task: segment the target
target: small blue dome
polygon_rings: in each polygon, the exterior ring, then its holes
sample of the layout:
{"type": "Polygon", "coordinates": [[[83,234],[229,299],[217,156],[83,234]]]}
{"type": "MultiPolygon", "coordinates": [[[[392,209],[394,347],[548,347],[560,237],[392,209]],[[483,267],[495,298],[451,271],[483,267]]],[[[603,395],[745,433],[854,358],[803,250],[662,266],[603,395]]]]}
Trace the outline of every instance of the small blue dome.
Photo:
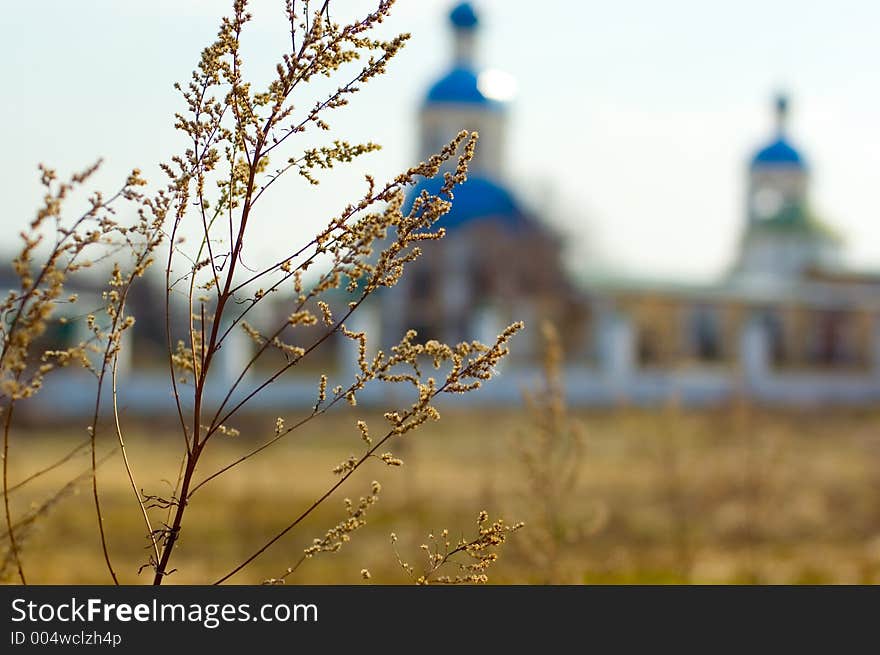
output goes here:
{"type": "Polygon", "coordinates": [[[480,91],[478,81],[478,74],[469,68],[461,67],[455,67],[434,84],[430,89],[426,99],[426,103],[454,103],[491,105],[498,103],[489,99],[480,91]]]}
{"type": "Polygon", "coordinates": [[[804,168],[805,163],[799,152],[780,134],[779,138],[759,151],[754,157],[752,161],[752,167],[773,166],[790,166],[804,168]]]}
{"type": "Polygon", "coordinates": [[[479,22],[473,6],[468,2],[462,2],[453,8],[449,16],[450,21],[455,28],[471,30],[477,28],[479,22]]]}
{"type": "MultiPolygon", "coordinates": [[[[515,229],[525,224],[525,219],[511,193],[499,184],[485,177],[470,175],[465,182],[453,188],[453,197],[451,210],[437,222],[436,226],[452,230],[479,219],[490,219],[502,222],[505,226],[515,229]]],[[[424,190],[433,195],[437,195],[445,182],[441,174],[433,178],[422,180],[408,191],[403,208],[404,214],[409,212],[415,200],[424,190]]]]}

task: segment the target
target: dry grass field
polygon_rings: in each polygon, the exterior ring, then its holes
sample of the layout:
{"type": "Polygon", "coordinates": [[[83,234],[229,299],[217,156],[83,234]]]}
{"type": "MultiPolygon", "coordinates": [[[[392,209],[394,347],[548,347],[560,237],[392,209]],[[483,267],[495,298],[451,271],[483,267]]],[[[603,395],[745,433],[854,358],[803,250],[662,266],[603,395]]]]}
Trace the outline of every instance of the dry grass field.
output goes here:
{"type": "MultiPolygon", "coordinates": [[[[702,411],[625,409],[578,414],[587,432],[580,482],[560,508],[572,533],[558,557],[559,581],[582,583],[869,583],[880,581],[880,411],[779,411],[728,408],[702,411]]],[[[371,462],[312,517],[230,581],[253,584],[280,575],[301,557],[302,550],[344,516],[343,499],[368,493],[372,478],[382,481],[383,491],[366,524],[338,553],[322,553],[302,565],[287,583],[363,583],[361,569],[371,570],[371,583],[409,583],[388,538],[395,531],[400,557],[418,566],[421,544],[429,532],[472,533],[478,510],[529,523],[535,504],[523,501],[523,473],[513,452],[512,435],[527,423],[516,411],[446,409],[440,422],[427,426],[394,450],[406,463],[401,469],[371,462]]],[[[200,490],[193,499],[168,583],[206,583],[219,578],[286,524],[335,481],[331,468],[359,448],[355,413],[337,412],[289,441],[280,443],[200,490]]],[[[23,548],[23,561],[31,583],[109,583],[99,547],[89,479],[84,479],[29,529],[23,548]]],[[[151,576],[136,571],[149,557],[143,524],[118,454],[99,468],[99,479],[111,554],[123,583],[148,583],[151,576]]],[[[166,495],[177,474],[178,441],[160,426],[143,424],[128,431],[129,452],[139,484],[148,494],[166,495]]],[[[19,432],[14,436],[11,484],[50,462],[78,439],[69,431],[19,432]]],[[[206,474],[254,446],[260,435],[272,436],[273,417],[252,417],[240,423],[241,434],[209,449],[201,468],[206,474]]],[[[12,496],[14,514],[20,517],[88,466],[85,453],[12,496]]],[[[514,535],[490,575],[491,583],[536,583],[544,579],[522,546],[527,541],[514,535]]],[[[164,513],[154,508],[153,521],[162,522],[164,513]]],[[[15,581],[13,568],[7,566],[6,581],[15,581]]]]}

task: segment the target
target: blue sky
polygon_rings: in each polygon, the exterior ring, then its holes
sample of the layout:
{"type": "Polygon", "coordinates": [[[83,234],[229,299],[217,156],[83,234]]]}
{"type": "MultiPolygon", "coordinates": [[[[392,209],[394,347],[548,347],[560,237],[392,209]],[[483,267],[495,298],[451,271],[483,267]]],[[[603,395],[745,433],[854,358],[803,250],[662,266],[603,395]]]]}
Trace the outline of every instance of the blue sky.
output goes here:
{"type": "MultiPolygon", "coordinates": [[[[878,80],[880,4],[871,1],[743,0],[733,4],[691,0],[599,2],[486,0],[475,2],[484,17],[480,59],[486,66],[505,70],[517,77],[519,92],[511,111],[509,177],[530,204],[543,209],[548,221],[571,238],[570,259],[579,267],[600,266],[638,274],[701,279],[722,271],[734,250],[743,214],[744,176],[748,156],[772,134],[771,97],[781,87],[792,95],[791,136],[811,163],[814,208],[846,237],[851,264],[880,269],[880,124],[880,87],[878,80]]],[[[215,35],[218,15],[227,9],[227,0],[92,0],[85,2],[47,0],[9,8],[0,53],[5,87],[0,112],[0,166],[7,203],[6,235],[26,225],[38,201],[35,168],[40,160],[67,172],[103,155],[107,163],[97,183],[108,189],[134,165],[158,180],[157,166],[179,146],[170,115],[180,106],[171,83],[186,78],[201,49],[215,35]]],[[[445,0],[401,0],[386,29],[412,31],[413,39],[391,66],[388,76],[371,84],[333,123],[339,134],[353,140],[375,140],[386,146],[355,169],[333,175],[317,193],[302,185],[285,186],[267,205],[275,218],[250,245],[253,257],[271,256],[284,244],[310,236],[339,203],[339,189],[354,185],[365,170],[387,177],[413,161],[416,106],[432,78],[442,72],[449,54],[445,15],[450,3],[445,0]]],[[[285,43],[280,0],[257,0],[252,5],[257,18],[248,46],[254,70],[271,66],[274,46],[285,43]]],[[[339,0],[340,11],[369,9],[372,1],[339,0]]]]}

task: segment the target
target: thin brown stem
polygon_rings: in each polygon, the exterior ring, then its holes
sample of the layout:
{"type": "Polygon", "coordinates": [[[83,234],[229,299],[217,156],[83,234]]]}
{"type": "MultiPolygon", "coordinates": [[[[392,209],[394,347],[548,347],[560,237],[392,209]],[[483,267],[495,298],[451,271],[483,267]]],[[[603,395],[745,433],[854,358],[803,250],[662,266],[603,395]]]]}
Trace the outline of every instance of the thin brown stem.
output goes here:
{"type": "Polygon", "coordinates": [[[158,546],[152,526],[142,497],[135,480],[134,475],[127,453],[119,418],[117,386],[118,368],[118,352],[114,354],[112,368],[111,380],[114,423],[118,442],[121,451],[125,469],[129,479],[132,490],[136,498],[156,557],[157,562],[160,556],[158,546]]]}
{"type": "Polygon", "coordinates": [[[11,494],[24,486],[30,482],[56,469],[72,459],[78,453],[88,447],[91,439],[87,438],[63,456],[48,466],[35,472],[24,479],[15,484],[10,486],[6,491],[7,494],[11,494]]]}
{"type": "Polygon", "coordinates": [[[314,411],[306,417],[287,428],[282,432],[266,442],[205,478],[195,485],[189,495],[190,499],[198,489],[210,481],[261,452],[312,420],[324,414],[353,391],[356,385],[352,385],[348,389],[337,395],[321,409],[314,411]]]}
{"type": "Polygon", "coordinates": [[[165,326],[169,371],[173,395],[184,441],[187,454],[191,452],[190,439],[181,401],[173,355],[174,351],[172,343],[171,320],[171,272],[177,231],[180,223],[180,217],[176,215],[169,239],[169,252],[165,272],[165,283],[166,287],[165,300],[165,326]]]}
{"type": "Polygon", "coordinates": [[[168,530],[159,561],[157,564],[153,582],[153,585],[161,585],[168,574],[168,564],[180,531],[188,492],[188,488],[194,472],[196,463],[202,447],[201,445],[194,445],[193,450],[186,455],[186,465],[183,476],[183,480],[172,526],[168,530]]]}
{"type": "MultiPolygon", "coordinates": [[[[241,251],[249,210],[249,199],[253,191],[256,167],[251,164],[241,223],[228,270],[224,289],[219,298],[213,321],[209,343],[206,348],[204,362],[197,378],[194,395],[194,403],[192,433],[192,447],[186,456],[187,460],[173,523],[168,532],[156,570],[154,578],[154,585],[161,585],[168,571],[168,564],[178,537],[187,505],[186,499],[204,443],[199,437],[200,432],[202,403],[206,380],[212,357],[215,351],[219,327],[227,300],[231,296],[230,291],[238,257],[241,251]]],[[[259,142],[255,150],[255,162],[259,159],[259,142]]]]}
{"type": "MultiPolygon", "coordinates": [[[[216,585],[221,584],[243,569],[294,528],[313,512],[342,485],[370,458],[389,440],[395,435],[400,433],[398,429],[394,428],[387,433],[367,450],[346,472],[341,475],[339,480],[317,499],[293,521],[269,540],[255,552],[228,573],[212,584],[216,585]]],[[[438,388],[426,399],[425,404],[444,391],[450,383],[448,381],[438,388]]],[[[418,411],[414,409],[403,414],[400,420],[401,426],[418,411]]]]}
{"type": "Polygon", "coordinates": [[[94,409],[92,417],[92,422],[89,428],[92,480],[92,492],[102,551],[106,566],[114,583],[118,586],[119,582],[110,558],[98,488],[97,475],[97,445],[96,441],[98,420],[100,413],[100,403],[107,366],[107,356],[113,340],[109,340],[104,356],[103,364],[98,379],[94,409]]]}
{"type": "MultiPolygon", "coordinates": [[[[91,477],[91,467],[88,467],[71,480],[66,483],[57,491],[40,505],[35,508],[26,516],[13,525],[15,531],[20,533],[22,529],[27,527],[32,524],[42,515],[46,513],[50,507],[54,505],[78,483],[87,477],[91,477]]],[[[99,467],[112,457],[116,453],[116,448],[103,456],[98,462],[99,467]]],[[[10,532],[0,534],[0,540],[9,536],[10,532]]]]}
{"type": "Polygon", "coordinates": [[[9,452],[10,430],[14,406],[14,402],[10,402],[9,406],[4,417],[3,465],[3,478],[4,506],[6,523],[10,542],[10,546],[16,565],[20,581],[23,585],[27,584],[13,527],[12,516],[9,504],[8,468],[9,458],[9,452]]]}
{"type": "MultiPolygon", "coordinates": [[[[336,333],[343,324],[360,305],[369,294],[365,292],[360,299],[351,305],[347,313],[336,324],[332,329],[328,330],[298,357],[287,363],[266,380],[250,392],[221,418],[213,421],[210,433],[216,432],[217,426],[222,425],[254,397],[271,384],[275,382],[278,378],[326,341],[330,336],[336,333]]],[[[231,390],[215,416],[219,415],[231,395],[231,390]]]]}

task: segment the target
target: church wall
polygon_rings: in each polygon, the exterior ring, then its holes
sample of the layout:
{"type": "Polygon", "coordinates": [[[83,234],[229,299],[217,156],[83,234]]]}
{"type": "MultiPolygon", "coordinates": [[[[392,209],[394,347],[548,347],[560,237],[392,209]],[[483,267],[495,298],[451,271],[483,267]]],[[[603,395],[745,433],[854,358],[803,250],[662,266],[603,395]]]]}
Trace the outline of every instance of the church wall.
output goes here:
{"type": "Polygon", "coordinates": [[[748,204],[749,221],[754,222],[770,218],[777,213],[787,205],[797,205],[804,202],[807,196],[808,176],[801,168],[790,166],[779,166],[775,167],[763,167],[752,170],[749,175],[748,204]]]}
{"type": "Polygon", "coordinates": [[[439,106],[435,105],[423,109],[420,118],[420,158],[425,159],[439,151],[462,130],[477,131],[480,136],[470,167],[471,172],[484,172],[499,176],[503,172],[504,154],[504,138],[503,133],[506,126],[506,115],[501,111],[489,109],[481,105],[457,105],[450,103],[439,106]]]}

